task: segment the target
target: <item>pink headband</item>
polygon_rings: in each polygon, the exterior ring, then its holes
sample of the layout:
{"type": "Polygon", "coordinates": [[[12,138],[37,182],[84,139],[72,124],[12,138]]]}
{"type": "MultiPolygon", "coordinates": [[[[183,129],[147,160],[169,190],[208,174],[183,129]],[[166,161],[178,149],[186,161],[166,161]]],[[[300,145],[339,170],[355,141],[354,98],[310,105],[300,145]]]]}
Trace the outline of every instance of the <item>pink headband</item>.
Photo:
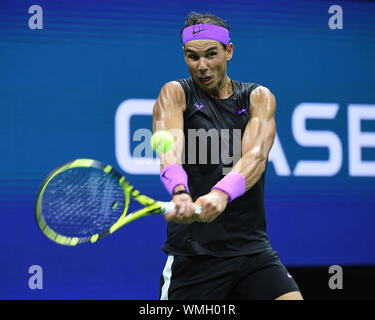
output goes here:
{"type": "Polygon", "coordinates": [[[230,41],[229,35],[229,31],[225,28],[220,26],[208,24],[200,24],[196,25],[192,25],[185,28],[182,33],[182,41],[184,45],[187,41],[202,39],[215,40],[224,44],[228,45],[230,41]]]}

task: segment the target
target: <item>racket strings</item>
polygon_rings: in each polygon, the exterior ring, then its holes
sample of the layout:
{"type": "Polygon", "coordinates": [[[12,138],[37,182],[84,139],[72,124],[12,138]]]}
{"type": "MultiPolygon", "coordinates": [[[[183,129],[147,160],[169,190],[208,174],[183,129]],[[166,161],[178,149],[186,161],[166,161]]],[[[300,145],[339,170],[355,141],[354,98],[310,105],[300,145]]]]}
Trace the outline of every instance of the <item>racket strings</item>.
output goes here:
{"type": "Polygon", "coordinates": [[[103,233],[120,218],[124,210],[125,204],[124,190],[119,184],[116,176],[108,174],[97,168],[89,167],[91,168],[72,168],[64,171],[55,176],[46,186],[43,196],[42,210],[44,219],[51,229],[58,233],[66,236],[85,237],[98,233],[103,233]]]}

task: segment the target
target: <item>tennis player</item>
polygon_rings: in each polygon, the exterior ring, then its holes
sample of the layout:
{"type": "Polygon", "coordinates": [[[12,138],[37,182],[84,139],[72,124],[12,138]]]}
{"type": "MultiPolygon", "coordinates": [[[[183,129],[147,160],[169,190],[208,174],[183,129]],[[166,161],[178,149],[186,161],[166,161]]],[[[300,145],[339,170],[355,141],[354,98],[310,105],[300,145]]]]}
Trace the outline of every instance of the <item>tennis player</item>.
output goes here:
{"type": "Polygon", "coordinates": [[[265,171],[269,153],[275,137],[275,97],[266,87],[253,83],[247,83],[231,80],[227,73],[228,61],[232,59],[234,48],[229,37],[229,28],[223,20],[211,14],[190,13],[181,31],[184,56],[191,77],[166,83],[162,88],[154,108],[153,120],[154,130],[163,129],[181,133],[185,139],[176,138],[174,147],[162,157],[160,178],[176,205],[176,209],[164,217],[168,221],[167,239],[162,249],[169,255],[161,277],[160,299],[211,299],[302,299],[298,286],[279,259],[277,252],[273,250],[266,232],[264,197],[265,171]],[[229,166],[229,173],[224,174],[228,166],[221,156],[219,161],[213,161],[217,149],[233,154],[237,151],[238,132],[240,132],[240,158],[229,166]],[[195,142],[201,142],[199,134],[192,135],[191,132],[211,132],[204,148],[195,142]],[[225,147],[223,130],[229,131],[228,151],[225,147]],[[201,215],[194,214],[195,205],[203,206],[201,215]],[[200,162],[203,150],[207,155],[205,164],[200,162]]]}

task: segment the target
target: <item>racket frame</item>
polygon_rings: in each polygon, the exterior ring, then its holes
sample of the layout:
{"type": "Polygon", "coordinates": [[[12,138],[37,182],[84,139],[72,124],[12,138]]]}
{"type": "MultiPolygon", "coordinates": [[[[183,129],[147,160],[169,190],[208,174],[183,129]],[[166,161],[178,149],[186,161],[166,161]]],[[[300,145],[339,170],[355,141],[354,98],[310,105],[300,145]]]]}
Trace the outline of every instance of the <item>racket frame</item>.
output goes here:
{"type": "Polygon", "coordinates": [[[61,245],[70,246],[74,246],[85,243],[93,243],[102,238],[114,232],[126,224],[139,218],[142,217],[154,214],[164,213],[170,210],[170,205],[167,205],[168,203],[157,201],[142,194],[137,190],[117,171],[111,166],[96,160],[88,159],[77,159],[62,165],[51,172],[43,181],[38,191],[38,192],[35,204],[35,216],[37,224],[44,235],[53,241],[61,245]],[[59,234],[48,226],[43,216],[42,209],[43,194],[49,182],[56,176],[62,172],[76,167],[96,168],[102,170],[107,174],[114,175],[123,189],[125,202],[123,212],[117,221],[105,231],[90,236],[80,237],[71,237],[59,234]],[[128,214],[127,213],[131,197],[145,207],[141,209],[128,214]]]}

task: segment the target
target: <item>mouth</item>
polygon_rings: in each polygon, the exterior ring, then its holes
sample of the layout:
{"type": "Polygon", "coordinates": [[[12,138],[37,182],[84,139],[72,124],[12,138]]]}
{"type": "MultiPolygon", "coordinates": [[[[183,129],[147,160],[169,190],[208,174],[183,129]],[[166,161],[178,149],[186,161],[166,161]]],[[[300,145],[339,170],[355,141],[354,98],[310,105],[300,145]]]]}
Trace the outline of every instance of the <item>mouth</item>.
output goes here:
{"type": "Polygon", "coordinates": [[[199,77],[199,81],[203,84],[208,84],[211,80],[213,78],[209,77],[199,77]]]}

